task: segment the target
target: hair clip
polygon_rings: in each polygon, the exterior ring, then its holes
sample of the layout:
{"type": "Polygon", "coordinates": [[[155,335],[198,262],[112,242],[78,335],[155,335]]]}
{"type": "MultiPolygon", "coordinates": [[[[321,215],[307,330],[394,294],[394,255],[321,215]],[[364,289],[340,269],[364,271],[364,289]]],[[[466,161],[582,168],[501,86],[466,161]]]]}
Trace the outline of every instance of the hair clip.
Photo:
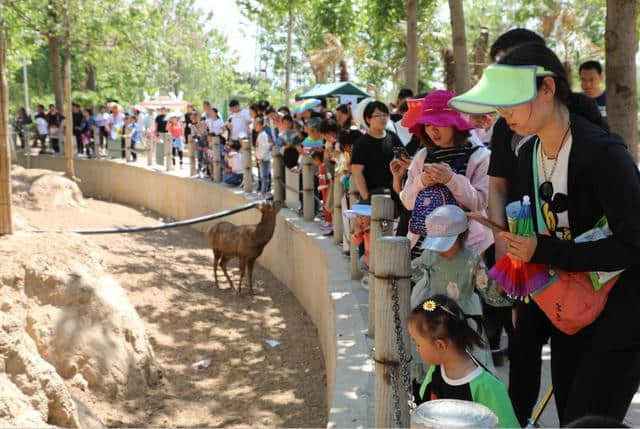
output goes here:
{"type": "Polygon", "coordinates": [[[451,316],[457,319],[461,318],[459,317],[461,316],[457,315],[451,310],[447,307],[441,304],[439,306],[434,300],[430,299],[425,301],[422,305],[422,307],[425,311],[430,312],[431,312],[435,311],[438,307],[443,311],[447,313],[451,316]]]}
{"type": "Polygon", "coordinates": [[[432,300],[428,300],[423,303],[423,309],[429,312],[431,312],[435,310],[437,306],[436,302],[432,300]]]}

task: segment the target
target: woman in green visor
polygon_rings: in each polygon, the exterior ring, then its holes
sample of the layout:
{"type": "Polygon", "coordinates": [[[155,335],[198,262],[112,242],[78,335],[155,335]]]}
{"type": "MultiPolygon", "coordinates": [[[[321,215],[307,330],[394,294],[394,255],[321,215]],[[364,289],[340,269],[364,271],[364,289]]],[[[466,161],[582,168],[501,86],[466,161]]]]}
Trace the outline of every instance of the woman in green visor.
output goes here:
{"type": "Polygon", "coordinates": [[[564,426],[585,415],[607,416],[622,422],[640,382],[640,223],[637,219],[640,208],[640,174],[621,138],[605,129],[595,103],[582,95],[571,93],[561,62],[550,49],[540,44],[525,44],[511,51],[496,65],[489,66],[476,86],[450,101],[450,106],[467,113],[485,113],[497,110],[513,131],[520,135],[535,135],[518,149],[518,190],[520,197],[530,196],[537,235],[528,238],[501,232],[508,245],[508,252],[515,258],[523,261],[544,264],[567,272],[605,274],[622,270],[611,290],[601,312],[595,320],[572,335],[563,332],[538,308],[526,315],[529,324],[535,325],[535,335],[550,336],[552,380],[560,424],[564,426]],[[584,241],[579,238],[602,220],[606,219],[610,231],[598,241],[584,241]]]}

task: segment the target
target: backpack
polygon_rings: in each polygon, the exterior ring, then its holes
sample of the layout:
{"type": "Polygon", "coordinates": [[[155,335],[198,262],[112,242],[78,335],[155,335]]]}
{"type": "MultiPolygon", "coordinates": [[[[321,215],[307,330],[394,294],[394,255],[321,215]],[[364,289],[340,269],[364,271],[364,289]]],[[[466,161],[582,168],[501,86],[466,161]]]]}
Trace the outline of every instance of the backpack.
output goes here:
{"type": "MultiPolygon", "coordinates": [[[[425,222],[428,215],[438,207],[449,204],[458,205],[453,195],[447,186],[441,184],[437,184],[423,189],[417,194],[414,207],[409,224],[409,232],[423,236],[427,235],[425,222]]],[[[480,146],[467,147],[459,156],[446,161],[451,167],[454,173],[461,174],[466,173],[467,164],[471,156],[480,146]]],[[[424,163],[437,162],[433,152],[429,149],[424,163]]]]}

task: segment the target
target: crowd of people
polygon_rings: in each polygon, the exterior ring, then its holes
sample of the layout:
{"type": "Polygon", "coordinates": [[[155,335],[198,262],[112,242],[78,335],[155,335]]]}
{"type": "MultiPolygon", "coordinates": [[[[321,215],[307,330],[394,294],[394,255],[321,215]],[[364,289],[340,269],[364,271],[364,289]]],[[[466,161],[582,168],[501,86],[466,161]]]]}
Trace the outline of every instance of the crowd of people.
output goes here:
{"type": "MultiPolygon", "coordinates": [[[[212,159],[219,156],[224,166],[223,182],[233,187],[242,183],[244,168],[241,140],[253,142],[260,198],[269,198],[273,184],[270,178],[274,146],[287,169],[299,170],[304,156],[311,157],[316,173],[315,187],[322,230],[331,235],[335,183],[345,190],[342,203],[345,226],[355,217],[353,232],[346,229],[341,242],[346,255],[351,241],[360,247],[360,269],[369,272],[371,196],[388,194],[396,204],[395,234],[410,238],[413,273],[409,330],[414,343],[412,371],[415,398],[418,403],[435,399],[463,399],[485,404],[498,416],[501,427],[526,426],[539,396],[543,346],[550,341],[552,381],[560,425],[590,424],[589,419],[610,426],[620,426],[640,382],[640,332],[632,328],[633,316],[640,304],[640,294],[634,285],[640,275],[640,228],[629,217],[640,209],[640,175],[620,138],[607,130],[605,93],[601,90],[602,67],[596,60],[583,63],[579,70],[583,94],[572,93],[564,66],[537,33],[517,28],[497,37],[489,55],[495,63],[487,68],[477,86],[458,96],[442,89],[419,95],[403,88],[392,105],[370,98],[356,105],[342,104],[329,110],[325,102],[293,113],[285,106],[277,108],[264,101],[243,108],[238,100],[230,100],[227,121],[205,100],[200,113],[190,104],[184,117],[161,109],[154,118],[138,111],[127,114],[114,102],[95,113],[74,104],[73,131],[79,152],[91,157],[103,153],[106,140],[130,135],[133,148],[148,129],[152,139],[169,132],[174,162],[182,166],[185,141],[193,135],[197,151],[198,170],[202,176],[212,175],[212,159]],[[507,253],[517,262],[544,264],[571,273],[618,272],[595,318],[569,335],[529,296],[514,301],[489,274],[489,269],[507,253]],[[536,234],[526,237],[489,228],[486,223],[467,217],[467,212],[476,213],[503,227],[509,226],[504,208],[512,201],[531,201],[536,234]],[[603,218],[610,232],[603,240],[577,243],[572,240],[594,227],[603,218]],[[495,376],[495,370],[509,358],[508,389],[495,376]],[[359,202],[351,206],[346,194],[357,193],[359,202]],[[411,112],[410,101],[419,100],[419,112],[411,112]],[[503,330],[508,334],[506,348],[500,343],[503,330]],[[121,134],[112,134],[121,125],[121,134]]],[[[38,106],[33,144],[59,151],[59,129],[65,120],[54,107],[38,106]]],[[[18,134],[30,120],[22,109],[16,121],[18,134]]],[[[361,286],[369,289],[365,275],[361,286]]]]}

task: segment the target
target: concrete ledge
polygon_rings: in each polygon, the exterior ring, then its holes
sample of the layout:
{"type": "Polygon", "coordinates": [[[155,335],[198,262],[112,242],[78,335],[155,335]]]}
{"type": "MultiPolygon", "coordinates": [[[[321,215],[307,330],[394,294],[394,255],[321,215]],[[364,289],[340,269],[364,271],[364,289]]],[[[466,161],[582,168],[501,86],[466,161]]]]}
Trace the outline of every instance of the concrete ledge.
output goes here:
{"type": "MultiPolygon", "coordinates": [[[[305,222],[291,210],[283,209],[280,213],[272,241],[266,247],[258,262],[270,271],[291,290],[310,316],[317,329],[325,362],[327,378],[328,427],[373,427],[372,407],[374,367],[371,358],[371,351],[365,336],[367,328],[367,296],[357,282],[350,281],[349,264],[331,238],[324,237],[315,223],[305,222]]],[[[180,220],[212,213],[246,204],[249,198],[240,191],[202,179],[181,177],[136,165],[129,165],[117,161],[74,159],[76,175],[81,179],[80,187],[86,196],[148,208],[168,217],[180,220]]],[[[64,171],[64,158],[51,156],[31,156],[31,168],[39,168],[64,171]]],[[[259,213],[255,210],[248,210],[225,219],[238,224],[255,223],[259,221],[259,213]]],[[[194,225],[197,230],[205,230],[210,223],[194,225]]],[[[26,162],[25,156],[18,156],[18,163],[24,166],[26,162]]]]}

